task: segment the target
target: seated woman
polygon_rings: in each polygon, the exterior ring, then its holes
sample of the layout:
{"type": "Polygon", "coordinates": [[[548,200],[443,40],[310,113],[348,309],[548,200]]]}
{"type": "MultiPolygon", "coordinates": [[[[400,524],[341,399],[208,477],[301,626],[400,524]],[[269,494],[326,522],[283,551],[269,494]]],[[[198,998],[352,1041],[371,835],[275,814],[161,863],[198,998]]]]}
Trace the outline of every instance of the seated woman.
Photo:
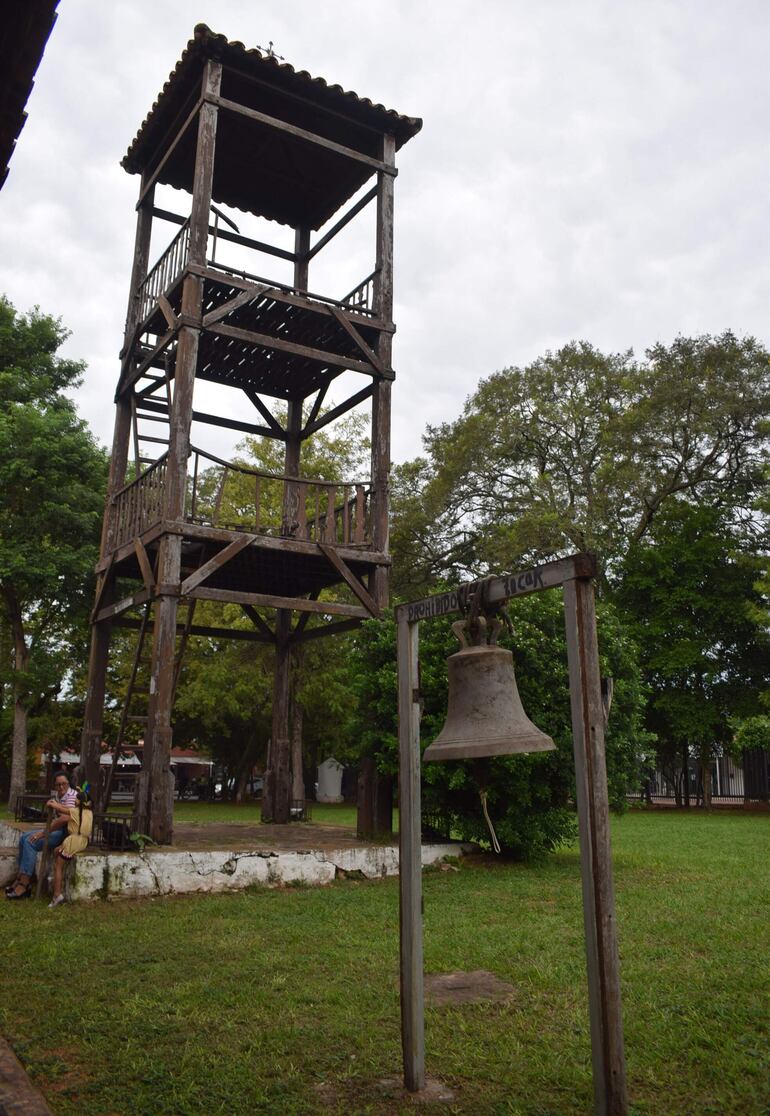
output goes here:
{"type": "MultiPolygon", "coordinates": [[[[43,848],[46,830],[40,830],[23,834],[19,842],[19,861],[17,878],[6,890],[6,897],[10,899],[23,899],[31,896],[30,881],[36,866],[38,854],[43,848]]],[[[64,841],[71,810],[77,803],[77,791],[70,786],[67,774],[62,771],[56,774],[54,780],[57,795],[46,803],[46,807],[55,811],[56,815],[50,826],[47,844],[48,849],[57,847],[64,841]]]]}
{"type": "Polygon", "coordinates": [[[64,902],[63,887],[63,875],[65,865],[72,860],[75,854],[82,851],[86,848],[93,829],[93,809],[90,792],[90,784],[86,782],[78,789],[77,796],[78,805],[70,809],[67,830],[68,834],[61,845],[56,850],[54,866],[54,890],[52,900],[49,904],[49,908],[54,908],[64,902]]]}

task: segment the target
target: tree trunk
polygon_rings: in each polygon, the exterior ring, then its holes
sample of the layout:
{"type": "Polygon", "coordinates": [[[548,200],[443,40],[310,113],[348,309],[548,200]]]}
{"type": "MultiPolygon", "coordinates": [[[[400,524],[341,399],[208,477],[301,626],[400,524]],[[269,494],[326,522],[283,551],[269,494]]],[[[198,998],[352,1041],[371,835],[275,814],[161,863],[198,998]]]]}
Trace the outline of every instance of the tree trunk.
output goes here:
{"type": "Polygon", "coordinates": [[[21,608],[14,594],[6,588],[4,594],[12,634],[14,651],[13,705],[12,754],[9,794],[9,808],[13,810],[18,796],[24,793],[26,788],[28,707],[24,693],[22,677],[27,668],[29,654],[25,638],[21,608]]]}
{"type": "Polygon", "coordinates": [[[236,804],[241,804],[244,799],[247,785],[252,768],[252,764],[246,761],[242,766],[238,774],[235,785],[234,800],[236,804]]]}

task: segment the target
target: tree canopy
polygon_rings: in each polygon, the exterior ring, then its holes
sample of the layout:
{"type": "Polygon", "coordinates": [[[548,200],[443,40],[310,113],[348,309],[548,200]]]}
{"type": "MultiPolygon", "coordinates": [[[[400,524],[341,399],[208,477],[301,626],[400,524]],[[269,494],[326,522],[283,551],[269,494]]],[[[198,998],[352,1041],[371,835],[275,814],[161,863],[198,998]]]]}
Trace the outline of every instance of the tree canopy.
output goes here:
{"type": "Polygon", "coordinates": [[[65,393],[79,384],[84,364],[57,355],[68,334],[58,320],[35,309],[24,316],[4,298],[0,299],[0,600],[13,651],[8,679],[13,705],[11,798],[24,789],[27,754],[27,718],[43,699],[58,692],[76,653],[82,653],[92,586],[92,572],[97,557],[106,479],[106,459],[65,393]]]}
{"type": "Polygon", "coordinates": [[[592,550],[609,566],[621,559],[631,543],[644,537],[658,513],[674,498],[726,503],[737,512],[748,513],[768,456],[768,419],[770,415],[770,368],[767,351],[754,340],[726,332],[716,337],[677,338],[671,345],[656,344],[640,361],[632,353],[604,354],[586,342],[573,342],[523,368],[511,367],[482,380],[457,420],[428,428],[425,438],[426,458],[412,463],[400,472],[407,485],[400,494],[402,521],[393,538],[430,538],[417,563],[417,578],[510,566],[512,561],[545,559],[573,550],[592,550]]]}

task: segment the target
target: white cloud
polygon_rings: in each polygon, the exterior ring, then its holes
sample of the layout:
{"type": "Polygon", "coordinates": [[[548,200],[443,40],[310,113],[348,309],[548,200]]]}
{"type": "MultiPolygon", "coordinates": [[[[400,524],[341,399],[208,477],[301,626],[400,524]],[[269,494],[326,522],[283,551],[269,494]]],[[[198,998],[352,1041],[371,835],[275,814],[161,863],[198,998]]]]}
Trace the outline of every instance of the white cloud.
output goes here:
{"type": "MultiPolygon", "coordinates": [[[[78,398],[82,412],[103,442],[111,439],[112,405],[130,269],[138,179],[125,175],[118,164],[199,19],[249,46],[271,40],[290,63],[425,121],[424,130],[400,152],[396,197],[396,319],[393,443],[397,460],[418,454],[424,423],[453,419],[479,378],[578,336],[607,349],[642,348],[680,332],[765,332],[769,264],[767,251],[768,85],[765,51],[770,9],[760,0],[708,6],[689,0],[550,2],[415,3],[289,0],[276,15],[248,0],[200,1],[194,10],[173,0],[84,1],[62,6],[29,103],[29,114],[0,197],[0,287],[21,310],[35,303],[61,316],[72,331],[68,353],[86,358],[90,368],[78,398]]],[[[369,243],[351,233],[337,259],[314,273],[330,293],[343,293],[370,253],[369,243]]]]}

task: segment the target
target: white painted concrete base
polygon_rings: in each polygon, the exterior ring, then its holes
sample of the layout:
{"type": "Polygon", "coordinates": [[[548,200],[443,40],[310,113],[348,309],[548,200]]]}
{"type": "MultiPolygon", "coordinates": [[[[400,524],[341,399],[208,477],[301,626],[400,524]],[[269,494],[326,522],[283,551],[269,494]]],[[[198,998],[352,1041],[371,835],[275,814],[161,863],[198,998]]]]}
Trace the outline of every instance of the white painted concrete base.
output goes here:
{"type": "MultiPolygon", "coordinates": [[[[209,893],[239,890],[252,885],[275,887],[300,884],[315,886],[331,883],[340,873],[371,879],[398,875],[399,854],[396,846],[364,846],[333,851],[287,852],[282,853],[264,850],[187,851],[173,848],[146,849],[142,852],[118,853],[89,852],[78,854],[68,872],[65,893],[70,900],[122,899],[193,893],[209,893]]],[[[438,863],[446,857],[461,855],[468,847],[453,843],[422,846],[422,866],[438,863]]],[[[0,847],[18,842],[18,830],[0,822],[0,847]]],[[[8,879],[12,876],[16,858],[7,854],[0,858],[0,873],[8,879]]]]}

